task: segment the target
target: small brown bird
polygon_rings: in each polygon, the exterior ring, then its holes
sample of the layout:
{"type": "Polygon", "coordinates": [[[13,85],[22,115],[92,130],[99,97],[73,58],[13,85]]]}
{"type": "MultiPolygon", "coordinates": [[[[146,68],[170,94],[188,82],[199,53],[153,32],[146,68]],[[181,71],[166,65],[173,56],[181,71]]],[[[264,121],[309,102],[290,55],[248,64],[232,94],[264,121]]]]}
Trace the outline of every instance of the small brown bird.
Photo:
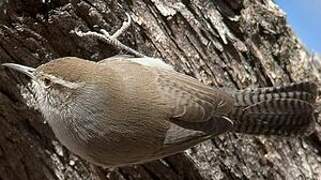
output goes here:
{"type": "Polygon", "coordinates": [[[273,135],[302,135],[309,132],[313,127],[315,119],[314,109],[317,93],[317,86],[311,82],[304,82],[287,86],[235,91],[213,88],[204,85],[194,78],[174,71],[172,67],[157,59],[151,58],[136,58],[125,56],[117,56],[102,61],[98,63],[74,57],[68,57],[54,60],[35,68],[9,63],[3,65],[21,72],[29,76],[33,84],[33,90],[42,112],[59,141],[71,151],[92,163],[106,167],[117,167],[154,160],[182,151],[210,138],[226,132],[273,135]]]}

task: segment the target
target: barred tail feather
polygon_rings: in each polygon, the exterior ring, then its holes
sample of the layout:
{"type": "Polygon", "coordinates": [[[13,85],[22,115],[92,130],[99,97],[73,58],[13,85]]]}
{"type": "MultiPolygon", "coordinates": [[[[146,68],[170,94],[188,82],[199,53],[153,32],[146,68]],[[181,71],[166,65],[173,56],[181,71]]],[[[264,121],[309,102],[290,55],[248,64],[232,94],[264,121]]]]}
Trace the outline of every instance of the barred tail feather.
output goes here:
{"type": "Polygon", "coordinates": [[[314,126],[315,120],[314,106],[317,95],[317,85],[311,82],[301,82],[303,83],[291,84],[286,86],[263,88],[255,90],[244,90],[234,93],[235,103],[235,109],[231,114],[231,118],[236,120],[235,128],[235,132],[253,134],[280,135],[300,135],[309,133],[314,126]]]}

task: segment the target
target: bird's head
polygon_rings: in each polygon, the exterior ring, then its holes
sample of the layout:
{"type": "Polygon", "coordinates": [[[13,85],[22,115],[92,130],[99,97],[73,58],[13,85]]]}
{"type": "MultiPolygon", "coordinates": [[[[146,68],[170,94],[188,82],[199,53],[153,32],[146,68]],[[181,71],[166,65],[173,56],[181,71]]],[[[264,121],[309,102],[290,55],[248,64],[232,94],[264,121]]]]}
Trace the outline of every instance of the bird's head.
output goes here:
{"type": "Polygon", "coordinates": [[[73,57],[69,57],[65,58],[62,58],[51,61],[36,68],[34,68],[18,64],[11,63],[7,63],[1,64],[4,66],[22,73],[26,75],[31,78],[32,84],[32,90],[36,97],[37,104],[42,111],[55,110],[59,111],[67,106],[70,101],[74,98],[82,87],[84,87],[86,81],[88,81],[90,65],[94,64],[94,62],[88,61],[73,57]]]}

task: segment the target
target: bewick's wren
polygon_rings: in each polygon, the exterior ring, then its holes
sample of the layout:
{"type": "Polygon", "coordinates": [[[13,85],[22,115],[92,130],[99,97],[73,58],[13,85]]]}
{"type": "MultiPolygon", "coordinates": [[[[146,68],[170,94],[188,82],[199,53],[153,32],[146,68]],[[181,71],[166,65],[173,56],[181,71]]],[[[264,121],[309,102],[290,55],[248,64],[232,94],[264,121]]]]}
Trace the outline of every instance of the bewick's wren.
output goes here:
{"type": "Polygon", "coordinates": [[[111,36],[104,30],[102,34],[92,33],[76,33],[81,36],[93,36],[124,49],[143,58],[136,58],[125,56],[112,57],[97,63],[73,57],[57,59],[42,65],[35,69],[17,64],[7,63],[3,65],[21,72],[27,75],[31,78],[35,95],[41,111],[51,127],[59,141],[71,151],[91,162],[106,167],[116,167],[158,159],[182,151],[210,138],[229,131],[248,134],[303,135],[313,129],[314,121],[314,106],[317,94],[317,86],[311,82],[306,82],[280,87],[265,88],[253,90],[234,91],[223,89],[217,89],[205,86],[197,80],[188,76],[174,71],[172,67],[158,59],[145,57],[138,52],[120,43],[116,37],[129,26],[124,23],[121,29],[111,36]]]}
{"type": "Polygon", "coordinates": [[[73,57],[54,60],[35,69],[20,65],[8,63],[3,65],[21,72],[31,77],[37,101],[45,118],[53,130],[57,138],[70,150],[90,162],[107,167],[114,167],[153,160],[182,151],[196,144],[219,134],[230,131],[258,134],[275,134],[279,135],[302,134],[314,123],[313,108],[316,96],[316,85],[309,82],[280,87],[230,92],[226,92],[222,89],[216,89],[205,86],[195,79],[176,72],[167,65],[162,66],[144,63],[145,58],[116,57],[97,63],[73,57]]]}

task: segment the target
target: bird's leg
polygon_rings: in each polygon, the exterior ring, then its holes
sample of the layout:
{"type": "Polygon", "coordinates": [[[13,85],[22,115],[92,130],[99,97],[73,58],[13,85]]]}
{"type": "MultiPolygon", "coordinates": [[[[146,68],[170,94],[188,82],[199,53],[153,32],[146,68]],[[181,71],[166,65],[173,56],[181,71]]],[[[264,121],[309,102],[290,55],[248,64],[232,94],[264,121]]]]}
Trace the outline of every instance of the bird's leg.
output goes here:
{"type": "Polygon", "coordinates": [[[138,57],[146,57],[146,56],[139,52],[127,46],[120,42],[117,38],[120,35],[129,28],[129,27],[131,23],[131,17],[126,13],[128,19],[127,23],[125,20],[123,23],[120,29],[119,29],[112,35],[109,34],[106,30],[102,29],[101,29],[99,33],[97,32],[87,31],[89,32],[82,32],[77,30],[73,31],[80,37],[88,37],[97,39],[101,40],[106,43],[115,47],[119,49],[124,50],[138,57]]]}
{"type": "MultiPolygon", "coordinates": [[[[124,21],[122,24],[121,28],[116,31],[111,37],[112,38],[118,38],[120,34],[121,35],[123,33],[130,27],[132,20],[129,14],[127,13],[126,12],[127,20],[129,21],[124,21]]],[[[108,31],[106,31],[102,29],[101,31],[102,33],[106,32],[108,31]]],[[[108,35],[108,34],[107,32],[107,37],[108,35]]]]}

